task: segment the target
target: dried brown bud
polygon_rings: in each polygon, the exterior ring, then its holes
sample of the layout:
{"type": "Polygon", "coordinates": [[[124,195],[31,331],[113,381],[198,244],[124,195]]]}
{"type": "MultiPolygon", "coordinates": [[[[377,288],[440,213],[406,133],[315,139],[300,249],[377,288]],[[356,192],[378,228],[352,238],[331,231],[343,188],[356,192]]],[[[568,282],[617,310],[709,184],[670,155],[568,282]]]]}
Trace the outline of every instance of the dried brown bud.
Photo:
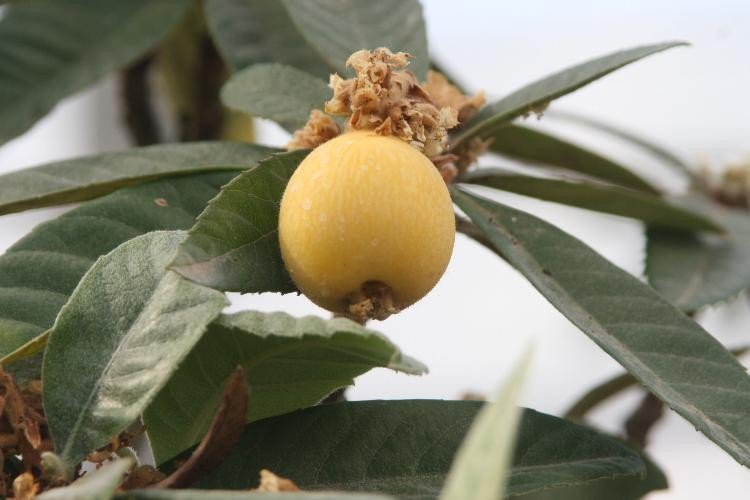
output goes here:
{"type": "Polygon", "coordinates": [[[337,136],[341,133],[341,129],[334,119],[319,110],[312,110],[309,118],[304,128],[296,131],[287,146],[287,150],[312,149],[320,145],[337,136]]]}
{"type": "Polygon", "coordinates": [[[450,83],[445,76],[438,72],[432,71],[428,71],[427,78],[424,88],[430,96],[435,104],[440,107],[448,107],[456,110],[459,123],[464,123],[476,113],[486,102],[484,92],[480,92],[471,97],[465,95],[455,86],[450,83]]]}
{"type": "Polygon", "coordinates": [[[479,137],[474,137],[466,143],[457,151],[459,158],[456,162],[459,172],[463,172],[467,170],[469,166],[475,163],[480,156],[486,152],[493,140],[492,138],[487,139],[483,139],[479,137]]]}
{"type": "Polygon", "coordinates": [[[270,471],[264,469],[260,471],[260,486],[254,491],[267,492],[285,492],[300,491],[300,488],[298,487],[290,480],[276,475],[270,471]]]}
{"type": "Polygon", "coordinates": [[[359,130],[372,130],[381,135],[393,135],[410,143],[429,157],[440,154],[443,149],[442,144],[448,129],[455,127],[458,123],[456,110],[450,107],[439,108],[412,73],[403,69],[408,65],[409,54],[393,53],[384,47],[372,51],[362,50],[355,53],[347,60],[347,65],[355,69],[356,77],[346,80],[337,75],[332,75],[329,84],[333,91],[333,98],[325,104],[325,111],[334,115],[349,116],[349,127],[359,130]]]}

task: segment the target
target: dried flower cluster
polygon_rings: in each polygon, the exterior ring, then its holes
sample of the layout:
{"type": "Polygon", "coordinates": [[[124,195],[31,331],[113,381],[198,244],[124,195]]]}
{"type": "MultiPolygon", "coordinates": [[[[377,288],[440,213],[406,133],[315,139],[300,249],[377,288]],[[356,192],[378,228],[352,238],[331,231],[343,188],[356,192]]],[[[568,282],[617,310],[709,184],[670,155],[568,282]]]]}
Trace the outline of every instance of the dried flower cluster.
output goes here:
{"type": "MultiPolygon", "coordinates": [[[[402,52],[393,54],[388,48],[379,48],[372,51],[362,50],[351,55],[346,64],[357,72],[355,78],[345,79],[336,74],[331,75],[329,86],[333,89],[333,98],[325,103],[325,112],[331,115],[348,117],[348,128],[356,130],[371,130],[382,135],[392,135],[408,142],[431,159],[447,182],[451,182],[459,172],[458,164],[467,164],[467,158],[444,153],[445,140],[448,130],[470,119],[485,104],[485,97],[481,92],[473,96],[466,96],[440,73],[429,71],[425,84],[420,84],[414,74],[404,69],[409,65],[409,55],[402,52]]],[[[334,119],[319,110],[313,110],[305,127],[297,131],[287,146],[289,150],[314,148],[339,135],[342,131],[334,119]]]]}
{"type": "Polygon", "coordinates": [[[718,177],[712,172],[708,165],[704,163],[701,173],[701,181],[705,190],[711,194],[716,200],[726,205],[745,208],[750,208],[750,158],[742,162],[736,162],[728,164],[718,177]]]}
{"type": "Polygon", "coordinates": [[[408,65],[408,55],[404,53],[393,53],[384,47],[373,51],[361,50],[351,55],[346,64],[356,71],[356,77],[346,80],[335,74],[331,76],[330,83],[334,93],[333,98],[325,104],[325,110],[334,115],[349,116],[349,127],[360,130],[372,130],[383,135],[393,135],[409,142],[429,157],[442,153],[442,143],[449,129],[458,124],[457,111],[450,107],[438,108],[412,72],[402,70],[408,65]]]}

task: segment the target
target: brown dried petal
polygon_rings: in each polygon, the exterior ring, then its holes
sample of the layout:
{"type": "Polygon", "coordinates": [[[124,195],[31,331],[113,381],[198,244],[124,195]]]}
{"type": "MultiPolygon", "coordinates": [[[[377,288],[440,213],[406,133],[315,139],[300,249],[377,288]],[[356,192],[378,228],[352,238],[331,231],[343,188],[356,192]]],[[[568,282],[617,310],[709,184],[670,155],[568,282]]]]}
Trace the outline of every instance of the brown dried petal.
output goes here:
{"type": "Polygon", "coordinates": [[[287,150],[312,149],[339,135],[341,132],[339,125],[329,116],[318,110],[312,110],[307,123],[304,128],[296,131],[287,146],[287,150]]]}
{"type": "Polygon", "coordinates": [[[276,475],[270,471],[264,469],[260,471],[260,484],[256,491],[263,492],[284,492],[301,491],[299,487],[298,487],[290,480],[276,475]]]}
{"type": "Polygon", "coordinates": [[[449,82],[445,76],[438,72],[433,71],[429,71],[427,75],[427,80],[424,85],[425,89],[437,106],[453,108],[457,114],[457,119],[459,123],[465,122],[479,110],[485,103],[485,96],[482,91],[471,97],[464,94],[456,87],[449,82]]]}

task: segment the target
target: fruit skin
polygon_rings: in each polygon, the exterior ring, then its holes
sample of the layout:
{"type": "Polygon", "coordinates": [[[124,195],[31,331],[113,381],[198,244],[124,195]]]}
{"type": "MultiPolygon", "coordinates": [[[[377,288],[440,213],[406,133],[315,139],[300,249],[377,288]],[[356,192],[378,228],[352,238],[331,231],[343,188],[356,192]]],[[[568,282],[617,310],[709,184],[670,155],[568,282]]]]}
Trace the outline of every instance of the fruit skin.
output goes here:
{"type": "Polygon", "coordinates": [[[333,312],[348,314],[352,298],[367,282],[379,282],[388,286],[395,307],[400,310],[416,302],[433,288],[445,271],[451,256],[455,238],[455,219],[450,195],[439,172],[428,158],[402,140],[365,131],[355,131],[346,133],[319,146],[303,160],[289,181],[281,202],[279,225],[279,238],[284,262],[297,287],[314,303],[333,312]]]}

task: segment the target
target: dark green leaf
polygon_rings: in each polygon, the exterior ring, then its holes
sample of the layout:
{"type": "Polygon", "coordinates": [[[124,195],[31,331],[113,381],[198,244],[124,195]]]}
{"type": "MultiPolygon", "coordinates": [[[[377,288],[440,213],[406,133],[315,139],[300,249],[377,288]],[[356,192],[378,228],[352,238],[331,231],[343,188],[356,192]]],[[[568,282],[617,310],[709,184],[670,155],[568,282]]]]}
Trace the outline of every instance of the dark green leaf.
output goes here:
{"type": "Polygon", "coordinates": [[[700,235],[682,234],[659,229],[652,229],[647,232],[646,263],[646,274],[651,285],[665,297],[686,312],[693,312],[704,306],[728,300],[750,286],[750,213],[721,206],[708,200],[696,198],[682,200],[686,206],[705,213],[728,229],[726,236],[710,238],[700,235]]]}
{"type": "Polygon", "coordinates": [[[451,141],[455,148],[472,137],[485,137],[498,127],[506,124],[518,117],[543,107],[553,100],[567,94],[624,66],[650,55],[678,46],[685,45],[685,42],[669,42],[658,44],[638,47],[606,55],[566,69],[537,81],[518,90],[498,101],[485,107],[458,131],[451,141]]]}
{"type": "Polygon", "coordinates": [[[630,131],[620,128],[608,123],[575,113],[554,109],[544,114],[554,119],[560,119],[569,121],[575,123],[585,125],[609,134],[619,139],[639,147],[684,174],[694,175],[691,166],[667,149],[630,131]]]}
{"type": "Polygon", "coordinates": [[[584,174],[601,180],[631,188],[654,193],[659,191],[646,181],[632,172],[628,168],[588,150],[553,136],[531,128],[517,125],[509,125],[493,130],[487,137],[492,141],[488,150],[514,159],[529,163],[555,167],[584,174]]]}
{"type": "Polygon", "coordinates": [[[35,497],[40,500],[110,500],[126,474],[133,465],[133,461],[129,459],[118,459],[104,465],[98,469],[91,470],[68,486],[53,488],[35,497]]]}
{"type": "Polygon", "coordinates": [[[188,229],[206,204],[218,191],[220,186],[229,181],[236,172],[202,174],[179,178],[162,180],[120,190],[97,200],[90,201],[56,219],[40,225],[0,257],[0,354],[7,355],[50,328],[58,313],[81,278],[99,256],[108,253],[124,241],[150,231],[165,229],[188,229]]]}
{"type": "MultiPolygon", "coordinates": [[[[222,464],[199,486],[241,489],[257,486],[258,470],[267,468],[285,477],[293,478],[297,485],[306,490],[341,489],[356,491],[375,491],[412,499],[435,498],[439,493],[456,452],[482,403],[463,401],[402,400],[398,401],[372,401],[341,403],[319,406],[278,417],[262,420],[248,425],[239,444],[222,464]]],[[[527,410],[523,414],[508,491],[512,495],[567,483],[621,475],[634,475],[643,473],[643,464],[637,454],[616,440],[558,418],[527,410]]]]}
{"type": "Polygon", "coordinates": [[[149,0],[99,0],[95,2],[88,0],[28,0],[11,6],[0,22],[0,144],[22,133],[53,108],[59,100],[93,83],[111,71],[131,62],[163,38],[182,16],[190,4],[189,0],[165,0],[157,2],[149,0]]]}
{"type": "Polygon", "coordinates": [[[657,490],[662,490],[668,488],[668,482],[666,476],[652,460],[642,452],[640,456],[646,467],[645,477],[636,475],[615,477],[611,479],[600,479],[589,482],[540,491],[519,497],[525,500],[641,500],[647,493],[657,490]]]}
{"type": "Polygon", "coordinates": [[[237,143],[206,142],[196,143],[152,146],[61,161],[13,172],[0,176],[0,215],[29,209],[82,201],[98,197],[120,188],[169,176],[185,175],[218,170],[244,170],[278,150],[256,145],[237,143]]]}
{"type": "Polygon", "coordinates": [[[113,497],[117,500],[393,500],[393,497],[384,495],[340,492],[297,492],[291,493],[245,492],[225,490],[197,490],[185,489],[173,490],[146,489],[142,490],[134,490],[119,494],[113,497]]]}
{"type": "Polygon", "coordinates": [[[615,266],[574,237],[531,215],[453,188],[453,199],[483,232],[500,254],[522,273],[556,308],[637,378],[651,391],[742,464],[750,465],[750,378],[743,367],[724,347],[697,324],[641,281],[615,266]]]}
{"type": "Polygon", "coordinates": [[[545,200],[582,208],[641,220],[651,227],[661,227],[691,231],[701,230],[710,231],[722,231],[721,227],[710,218],[702,214],[669,203],[661,197],[610,185],[576,182],[514,174],[492,169],[482,169],[471,172],[462,178],[462,182],[481,185],[545,200]]]}
{"type": "Polygon", "coordinates": [[[280,201],[289,178],[309,151],[295,151],[275,155],[261,162],[255,167],[241,174],[222,189],[218,196],[213,199],[199,217],[186,240],[181,246],[172,268],[184,276],[198,283],[225,291],[256,292],[290,292],[296,290],[282,262],[278,238],[278,214],[280,201]]]}
{"type": "Polygon", "coordinates": [[[332,94],[325,81],[295,68],[278,64],[257,64],[234,75],[221,90],[222,102],[229,107],[256,116],[273,120],[288,130],[292,131],[304,126],[312,109],[322,110],[326,100],[330,99],[332,94]]]}
{"type": "Polygon", "coordinates": [[[413,374],[420,374],[426,371],[424,366],[401,353],[398,348],[377,332],[368,330],[349,320],[341,318],[326,320],[310,316],[298,319],[283,313],[248,312],[222,317],[215,322],[146,411],[144,417],[157,463],[170,459],[199,441],[208,428],[222,393],[222,382],[239,365],[244,366],[251,393],[251,403],[248,409],[248,422],[314,405],[335,389],[353,384],[353,378],[375,367],[385,367],[413,374]]]}
{"type": "Polygon", "coordinates": [[[386,47],[395,52],[400,51],[407,52],[414,56],[409,68],[422,80],[425,76],[430,62],[428,56],[425,24],[422,15],[422,9],[418,0],[319,0],[312,2],[305,0],[282,0],[291,18],[301,33],[326,61],[342,75],[346,72],[345,62],[353,52],[363,49],[371,50],[380,47],[386,47]]]}
{"type": "Polygon", "coordinates": [[[128,241],[98,260],[85,275],[60,313],[51,331],[44,357],[42,376],[45,413],[57,453],[71,469],[88,453],[101,446],[139,417],[201,337],[207,326],[229,302],[222,293],[191,283],[166,268],[185,237],[184,232],[153,232],[128,241]]]}
{"type": "Polygon", "coordinates": [[[235,71],[257,63],[270,62],[290,65],[322,78],[327,78],[332,68],[310,47],[305,39],[301,36],[282,3],[277,0],[205,0],[206,20],[210,31],[220,51],[225,59],[235,71]]]}

